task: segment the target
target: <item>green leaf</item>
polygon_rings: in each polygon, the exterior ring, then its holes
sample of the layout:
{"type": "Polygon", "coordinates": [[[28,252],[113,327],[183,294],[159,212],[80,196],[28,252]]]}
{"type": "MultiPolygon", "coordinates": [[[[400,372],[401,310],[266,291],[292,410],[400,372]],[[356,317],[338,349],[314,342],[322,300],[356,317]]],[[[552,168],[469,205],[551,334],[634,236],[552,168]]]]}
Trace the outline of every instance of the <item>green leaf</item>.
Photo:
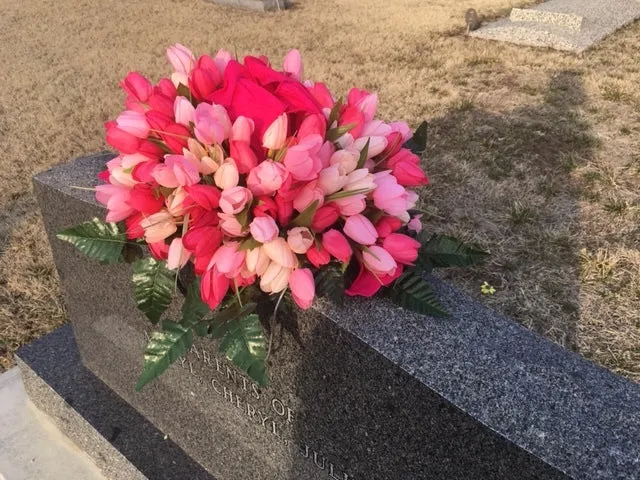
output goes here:
{"type": "Polygon", "coordinates": [[[356,169],[360,169],[363,168],[367,160],[370,143],[370,137],[369,137],[363,149],[360,153],[359,161],[358,161],[356,169]]]}
{"type": "Polygon", "coordinates": [[[319,201],[315,200],[296,217],[290,223],[291,226],[302,227],[306,227],[310,226],[313,218],[315,214],[318,207],[319,201]]]}
{"type": "Polygon", "coordinates": [[[354,128],[357,125],[354,123],[349,123],[351,124],[346,124],[338,127],[332,128],[327,131],[326,139],[332,142],[334,142],[354,128]]]}
{"type": "Polygon", "coordinates": [[[182,96],[186,98],[190,101],[191,101],[191,92],[188,86],[184,85],[185,84],[180,83],[177,88],[176,90],[178,96],[182,96]]]}
{"type": "Polygon", "coordinates": [[[349,197],[354,195],[365,194],[371,191],[371,189],[365,188],[360,189],[345,191],[340,191],[330,195],[326,197],[326,202],[331,201],[349,197]]]}
{"type": "Polygon", "coordinates": [[[117,224],[104,222],[97,218],[57,233],[57,238],[70,243],[87,256],[97,259],[102,263],[111,264],[118,263],[121,259],[123,248],[127,241],[125,232],[120,232],[117,224]]]}
{"type": "Polygon", "coordinates": [[[268,379],[265,372],[266,344],[262,327],[259,318],[257,314],[251,314],[238,321],[229,323],[229,327],[226,333],[222,338],[219,348],[235,365],[243,371],[259,385],[264,387],[268,385],[268,379]]]}
{"type": "Polygon", "coordinates": [[[186,327],[190,326],[194,326],[201,322],[204,317],[212,311],[210,309],[206,303],[202,301],[200,293],[200,279],[196,278],[187,288],[187,292],[185,298],[182,308],[182,319],[181,324],[186,327]]]}
{"type": "Polygon", "coordinates": [[[165,371],[191,347],[193,342],[193,336],[191,328],[169,320],[165,320],[162,325],[163,331],[153,333],[150,339],[145,352],[143,370],[136,386],[136,390],[140,391],[145,385],[159,376],[165,371]]]}
{"type": "Polygon", "coordinates": [[[173,293],[175,278],[178,272],[169,270],[164,261],[159,261],[151,257],[149,257],[136,261],[133,265],[133,272],[134,294],[138,307],[149,319],[152,323],[156,324],[171,302],[173,293]]]}
{"type": "Polygon", "coordinates": [[[315,280],[316,293],[321,296],[325,296],[335,302],[336,304],[341,305],[344,303],[345,289],[345,282],[344,273],[341,272],[340,267],[332,264],[323,267],[316,273],[315,280]]]}
{"type": "Polygon", "coordinates": [[[404,308],[414,311],[418,313],[440,317],[449,317],[450,315],[438,300],[428,282],[413,269],[409,269],[404,272],[395,282],[389,290],[390,295],[394,302],[404,308]]]}
{"type": "Polygon", "coordinates": [[[343,97],[340,97],[336,103],[334,105],[331,110],[329,115],[327,124],[330,129],[331,125],[339,119],[340,111],[343,105],[344,101],[343,97]]]}
{"type": "MultiPolygon", "coordinates": [[[[232,322],[251,314],[256,310],[257,304],[253,302],[250,302],[245,304],[241,307],[237,302],[219,311],[212,320],[209,327],[209,336],[214,339],[221,339],[228,331],[232,322]]],[[[232,303],[235,299],[233,297],[231,301],[232,303]]]]}
{"type": "Polygon", "coordinates": [[[427,136],[428,123],[425,121],[423,121],[416,130],[413,135],[404,145],[404,147],[409,149],[415,154],[419,156],[426,150],[427,136]]]}
{"type": "Polygon", "coordinates": [[[473,246],[467,245],[453,237],[433,235],[428,241],[425,236],[421,235],[418,239],[422,244],[419,254],[419,263],[424,266],[427,270],[434,268],[459,267],[465,267],[480,263],[486,260],[488,253],[473,246]]]}
{"type": "Polygon", "coordinates": [[[251,236],[239,244],[238,251],[243,251],[252,250],[262,245],[263,244],[259,242],[252,237],[251,236]]]}

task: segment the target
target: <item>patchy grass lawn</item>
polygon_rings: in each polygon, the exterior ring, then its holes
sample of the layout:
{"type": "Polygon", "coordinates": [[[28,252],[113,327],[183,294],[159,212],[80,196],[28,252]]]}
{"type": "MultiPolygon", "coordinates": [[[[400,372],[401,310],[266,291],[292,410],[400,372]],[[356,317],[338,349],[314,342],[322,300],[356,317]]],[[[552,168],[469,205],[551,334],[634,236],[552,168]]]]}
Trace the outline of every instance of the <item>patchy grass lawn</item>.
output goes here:
{"type": "Polygon", "coordinates": [[[102,122],[116,116],[123,104],[117,81],[134,68],[156,79],[169,72],[163,56],[167,45],[180,41],[198,53],[213,52],[222,47],[244,53],[265,53],[277,63],[292,46],[302,50],[308,78],[324,79],[335,92],[344,92],[353,85],[378,91],[384,119],[405,119],[416,126],[423,118],[430,121],[428,150],[424,160],[433,183],[423,196],[429,229],[458,235],[492,250],[490,263],[472,270],[447,273],[447,278],[471,295],[480,296],[480,285],[486,280],[498,290],[482,300],[532,329],[631,379],[640,380],[640,26],[638,22],[615,34],[582,56],[465,38],[463,13],[471,5],[486,19],[508,14],[510,7],[524,4],[507,0],[476,0],[472,4],[440,0],[299,0],[292,10],[268,14],[238,11],[195,0],[148,0],[142,3],[120,0],[0,0],[0,136],[0,331],[0,369],[12,365],[11,354],[19,346],[66,321],[59,286],[30,183],[31,175],[60,162],[104,148],[102,122]]]}

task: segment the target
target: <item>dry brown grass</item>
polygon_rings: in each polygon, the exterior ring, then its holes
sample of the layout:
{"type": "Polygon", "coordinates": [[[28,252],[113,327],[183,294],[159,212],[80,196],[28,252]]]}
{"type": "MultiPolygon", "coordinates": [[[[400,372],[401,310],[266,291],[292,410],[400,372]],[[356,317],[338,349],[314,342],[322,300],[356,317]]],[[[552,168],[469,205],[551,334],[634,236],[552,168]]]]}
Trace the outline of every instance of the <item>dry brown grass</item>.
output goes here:
{"type": "Polygon", "coordinates": [[[581,58],[569,54],[469,39],[462,35],[464,10],[472,6],[486,19],[508,13],[509,7],[524,3],[505,0],[478,0],[466,3],[447,0],[299,0],[292,11],[261,15],[220,7],[197,0],[149,0],[142,2],[119,0],[0,0],[0,152],[0,367],[10,365],[14,348],[65,321],[55,273],[29,183],[31,175],[59,162],[104,148],[102,122],[117,115],[123,100],[116,83],[131,69],[137,69],[155,79],[168,73],[163,56],[164,47],[179,40],[198,52],[213,52],[222,46],[242,54],[260,52],[278,60],[293,46],[303,51],[308,77],[323,79],[338,93],[356,84],[380,92],[382,117],[431,122],[426,164],[434,185],[424,195],[424,207],[430,211],[429,228],[462,236],[488,247],[494,255],[486,266],[449,275],[450,280],[474,296],[484,280],[497,287],[497,294],[482,299],[527,326],[621,374],[640,381],[640,115],[640,23],[620,31],[581,58]]]}

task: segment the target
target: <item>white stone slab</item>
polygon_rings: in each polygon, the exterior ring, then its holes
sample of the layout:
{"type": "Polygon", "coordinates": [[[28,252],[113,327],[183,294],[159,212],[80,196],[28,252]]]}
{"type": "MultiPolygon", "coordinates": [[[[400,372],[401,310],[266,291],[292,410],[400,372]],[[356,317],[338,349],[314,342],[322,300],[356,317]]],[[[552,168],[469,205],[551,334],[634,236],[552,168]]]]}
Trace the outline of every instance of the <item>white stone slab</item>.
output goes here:
{"type": "Polygon", "coordinates": [[[49,419],[30,403],[25,392],[18,367],[0,375],[0,480],[106,480],[91,460],[57,429],[49,419]]]}
{"type": "Polygon", "coordinates": [[[510,42],[525,45],[553,48],[581,53],[613,32],[640,17],[640,0],[551,0],[524,11],[535,12],[527,14],[516,11],[516,22],[509,18],[490,23],[469,34],[473,37],[510,42]],[[578,16],[582,19],[580,26],[576,29],[578,16]],[[526,21],[529,16],[531,21],[526,21]]]}

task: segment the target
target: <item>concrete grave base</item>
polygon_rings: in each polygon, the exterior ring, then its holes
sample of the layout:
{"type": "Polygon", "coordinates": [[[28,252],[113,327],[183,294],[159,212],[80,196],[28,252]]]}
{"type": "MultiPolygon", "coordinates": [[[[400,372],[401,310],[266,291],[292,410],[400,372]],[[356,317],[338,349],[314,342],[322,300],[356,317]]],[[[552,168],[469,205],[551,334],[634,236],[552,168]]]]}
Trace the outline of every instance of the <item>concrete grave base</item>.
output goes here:
{"type": "Polygon", "coordinates": [[[471,33],[473,37],[539,47],[548,47],[556,49],[581,53],[610,34],[640,17],[640,0],[551,0],[529,9],[514,8],[509,18],[490,23],[471,33]]]}

